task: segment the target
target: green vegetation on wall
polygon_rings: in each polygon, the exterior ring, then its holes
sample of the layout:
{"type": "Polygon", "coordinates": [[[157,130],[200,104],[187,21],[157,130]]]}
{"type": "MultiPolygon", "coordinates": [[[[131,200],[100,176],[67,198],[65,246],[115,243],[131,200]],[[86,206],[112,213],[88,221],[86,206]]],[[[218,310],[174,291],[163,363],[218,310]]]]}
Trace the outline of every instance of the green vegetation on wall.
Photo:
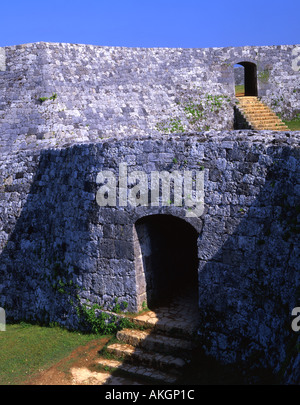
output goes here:
{"type": "Polygon", "coordinates": [[[41,97],[38,99],[41,103],[48,100],[55,100],[57,98],[57,94],[55,93],[53,93],[52,96],[48,97],[41,97]]]}
{"type": "Polygon", "coordinates": [[[263,83],[267,83],[269,80],[270,75],[270,71],[266,69],[266,70],[261,71],[258,75],[258,79],[263,83]]]}
{"type": "Polygon", "coordinates": [[[207,93],[203,94],[200,88],[196,87],[192,95],[183,93],[178,98],[176,103],[179,108],[179,115],[174,117],[175,116],[157,122],[156,129],[164,133],[179,133],[191,131],[196,131],[196,132],[210,129],[208,122],[210,114],[218,115],[222,109],[225,109],[232,102],[231,98],[225,95],[216,94],[214,95],[207,93]]]}

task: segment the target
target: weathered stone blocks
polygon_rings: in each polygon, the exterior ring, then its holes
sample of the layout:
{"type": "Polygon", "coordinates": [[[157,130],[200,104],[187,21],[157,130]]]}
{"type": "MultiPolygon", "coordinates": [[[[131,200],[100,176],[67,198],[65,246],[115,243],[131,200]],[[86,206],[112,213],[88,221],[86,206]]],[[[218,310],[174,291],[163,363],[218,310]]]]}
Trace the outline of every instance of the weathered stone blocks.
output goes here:
{"type": "Polygon", "coordinates": [[[162,140],[117,140],[35,152],[20,152],[1,160],[1,185],[0,230],[2,251],[0,256],[1,288],[0,305],[5,308],[9,319],[33,319],[59,322],[69,327],[76,327],[77,323],[74,305],[76,295],[84,303],[95,303],[109,307],[115,299],[128,302],[130,310],[136,310],[146,298],[146,287],[142,263],[139,259],[138,240],[134,234],[134,223],[141,217],[152,214],[171,214],[186,220],[184,207],[130,207],[99,207],[95,202],[97,189],[96,176],[100,170],[111,170],[117,177],[120,162],[127,162],[129,171],[142,170],[149,175],[151,170],[196,169],[205,171],[204,191],[205,212],[195,225],[198,231],[199,285],[199,306],[203,309],[200,333],[208,352],[227,362],[242,356],[245,360],[258,350],[263,363],[278,368],[284,358],[285,345],[292,333],[289,326],[291,308],[297,304],[299,237],[299,133],[288,134],[268,133],[261,135],[253,131],[235,132],[221,132],[169,137],[162,140]],[[251,341],[251,349],[242,348],[244,339],[251,341]],[[137,160],[142,152],[145,160],[137,160]]]}
{"type": "MultiPolygon", "coordinates": [[[[299,271],[299,132],[280,133],[265,131],[233,131],[233,108],[222,110],[220,117],[207,114],[205,123],[218,130],[199,133],[161,135],[155,128],[157,121],[179,112],[177,103],[181,92],[192,92],[191,83],[201,87],[204,93],[222,94],[234,99],[234,64],[245,59],[258,66],[258,94],[270,106],[287,117],[293,117],[299,109],[299,72],[292,70],[292,53],[296,46],[198,49],[135,49],[98,47],[79,45],[38,43],[0,49],[0,305],[6,309],[8,319],[28,319],[49,322],[56,321],[68,327],[79,327],[75,306],[87,303],[101,305],[108,309],[115,299],[128,302],[128,310],[137,311],[147,298],[143,264],[138,237],[134,234],[136,220],[148,215],[172,215],[190,223],[198,231],[198,286],[202,328],[199,333],[207,352],[226,362],[242,360],[251,364],[251,356],[258,356],[262,365],[279,369],[285,358],[288,345],[293,338],[289,323],[291,309],[298,303],[299,271]],[[139,170],[148,176],[154,171],[204,171],[204,211],[200,218],[186,218],[186,206],[145,206],[99,207],[95,198],[99,185],[95,182],[99,171],[110,170],[118,178],[120,163],[126,163],[129,173],[139,170]],[[58,98],[41,102],[40,97],[50,97],[55,92],[58,98]]],[[[136,185],[135,179],[130,179],[129,188],[136,185]]]]}
{"type": "MultiPolygon", "coordinates": [[[[185,117],[178,104],[183,94],[187,97],[196,92],[194,86],[201,89],[202,95],[221,95],[234,100],[234,66],[237,62],[246,61],[256,64],[258,71],[258,95],[268,105],[287,119],[294,117],[300,111],[299,86],[299,72],[293,69],[294,53],[298,45],[280,46],[197,49],[113,48],[96,46],[65,44],[39,43],[0,48],[0,115],[1,153],[7,153],[11,151],[62,146],[69,142],[97,142],[102,138],[147,135],[156,136],[160,135],[156,128],[156,124],[165,119],[179,117],[184,123],[185,117]],[[53,100],[39,101],[41,97],[50,97],[57,93],[57,98],[53,100]]],[[[234,120],[233,103],[220,107],[217,113],[205,107],[202,127],[217,130],[229,130],[233,128],[234,120]]]]}

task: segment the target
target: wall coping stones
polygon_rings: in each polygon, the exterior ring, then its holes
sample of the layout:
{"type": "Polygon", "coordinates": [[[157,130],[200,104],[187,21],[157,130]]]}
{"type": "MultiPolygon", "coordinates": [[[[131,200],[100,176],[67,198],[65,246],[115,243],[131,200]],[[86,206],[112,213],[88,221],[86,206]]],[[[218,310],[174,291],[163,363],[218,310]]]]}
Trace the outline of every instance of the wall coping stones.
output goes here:
{"type": "Polygon", "coordinates": [[[207,142],[220,142],[224,143],[224,148],[232,148],[236,142],[250,142],[251,144],[258,143],[268,146],[276,145],[300,147],[300,131],[291,131],[287,132],[275,131],[238,130],[232,131],[210,131],[195,133],[188,133],[170,134],[161,135],[153,134],[145,136],[137,136],[135,135],[129,138],[120,139],[119,137],[112,137],[106,138],[97,142],[77,142],[76,140],[57,146],[47,145],[47,142],[37,142],[37,147],[33,150],[26,149],[12,152],[3,152],[0,158],[0,161],[5,161],[11,156],[12,156],[26,152],[26,156],[31,154],[35,155],[37,151],[46,150],[63,150],[73,146],[94,145],[101,145],[124,142],[128,143],[135,142],[160,141],[166,141],[170,142],[179,141],[196,141],[204,143],[207,142]]]}
{"type": "Polygon", "coordinates": [[[39,42],[28,43],[16,45],[7,46],[3,48],[17,49],[40,46],[45,47],[61,46],[62,47],[86,47],[91,49],[96,48],[110,49],[112,50],[116,49],[145,50],[157,50],[161,51],[170,50],[175,50],[198,51],[209,51],[213,50],[216,51],[220,51],[224,50],[227,51],[231,49],[242,50],[248,51],[249,50],[265,49],[268,50],[277,50],[281,49],[286,50],[292,48],[296,46],[300,46],[300,44],[271,45],[264,46],[250,45],[234,47],[213,47],[193,48],[171,47],[135,47],[113,46],[97,45],[89,44],[73,43],[55,42],[51,42],[37,41],[39,42]]]}
{"type": "Polygon", "coordinates": [[[0,71],[5,71],[6,69],[6,57],[5,48],[0,48],[0,71]]]}

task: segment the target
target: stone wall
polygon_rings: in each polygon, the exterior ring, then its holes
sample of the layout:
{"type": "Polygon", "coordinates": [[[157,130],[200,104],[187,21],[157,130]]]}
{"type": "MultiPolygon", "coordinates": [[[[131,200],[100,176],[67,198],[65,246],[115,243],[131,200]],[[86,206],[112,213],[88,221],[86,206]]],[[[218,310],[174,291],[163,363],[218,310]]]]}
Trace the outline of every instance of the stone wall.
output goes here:
{"type": "Polygon", "coordinates": [[[203,101],[203,116],[196,130],[233,130],[234,78],[234,65],[242,60],[257,64],[258,78],[258,96],[288,119],[300,112],[300,75],[295,63],[298,46],[237,47],[192,49],[172,48],[130,48],[67,44],[35,43],[1,48],[0,61],[0,153],[9,153],[13,151],[62,146],[70,142],[95,142],[108,137],[120,138],[158,133],[156,124],[173,117],[180,119],[186,131],[196,131],[188,121],[180,101],[190,96],[196,100],[197,93],[203,101]],[[221,107],[212,111],[211,104],[205,102],[207,95],[221,95],[229,98],[231,103],[222,98],[221,107]],[[54,94],[58,95],[54,99],[41,102],[39,98],[50,97],[54,94]]]}
{"type": "Polygon", "coordinates": [[[300,53],[300,45],[291,47],[287,46],[281,46],[273,47],[271,52],[262,48],[259,53],[259,58],[257,59],[258,77],[258,96],[277,113],[281,114],[284,119],[291,119],[300,113],[300,71],[299,62],[296,66],[296,55],[300,53]]]}
{"type": "Polygon", "coordinates": [[[236,66],[234,69],[234,73],[235,85],[244,85],[244,67],[240,66],[236,66]]]}
{"type": "Polygon", "coordinates": [[[5,71],[6,69],[6,57],[5,50],[4,48],[0,48],[0,71],[5,71]]]}
{"type": "Polygon", "coordinates": [[[10,320],[36,320],[47,323],[56,322],[71,328],[79,328],[77,308],[84,304],[97,304],[109,309],[116,299],[127,302],[129,310],[138,311],[145,296],[142,266],[137,257],[138,246],[134,226],[138,219],[151,214],[172,215],[188,222],[198,231],[199,285],[199,306],[202,310],[199,335],[208,353],[225,362],[259,363],[278,371],[289,355],[288,348],[295,345],[295,334],[290,327],[292,307],[299,306],[297,289],[299,285],[299,132],[232,131],[234,123],[234,65],[242,61],[256,63],[258,75],[258,96],[288,119],[300,112],[300,74],[295,59],[300,46],[282,46],[199,49],[136,48],[117,48],[83,45],[39,43],[0,48],[0,303],[10,320]],[[148,175],[153,171],[204,170],[205,212],[195,218],[186,216],[188,207],[169,205],[153,207],[145,206],[99,207],[96,201],[98,172],[105,170],[118,174],[119,164],[126,162],[129,172],[139,170],[148,175]],[[209,96],[222,96],[231,100],[212,112],[210,104],[204,105],[201,127],[210,131],[195,133],[186,119],[181,101],[183,97],[199,95],[204,101],[209,96]],[[163,135],[157,129],[156,124],[171,117],[180,119],[190,133],[163,135]]]}
{"type": "MultiPolygon", "coordinates": [[[[112,140],[33,152],[21,151],[2,160],[0,171],[1,175],[0,238],[1,247],[0,264],[0,306],[5,308],[8,319],[38,320],[44,322],[57,322],[68,327],[78,327],[77,307],[84,303],[99,304],[108,309],[116,299],[127,302],[129,310],[137,311],[140,303],[137,296],[141,294],[134,235],[134,225],[138,219],[151,214],[172,215],[188,221],[198,232],[199,282],[199,304],[201,318],[199,335],[208,353],[223,361],[268,366],[277,371],[286,359],[287,349],[297,336],[291,329],[291,309],[299,305],[299,215],[300,197],[299,132],[284,133],[248,131],[214,132],[136,139],[112,140]],[[144,206],[100,207],[95,200],[100,184],[95,184],[99,171],[110,170],[118,176],[119,164],[126,162],[129,174],[139,169],[148,175],[153,171],[204,170],[204,182],[205,210],[199,218],[187,217],[186,206],[144,206]]],[[[131,180],[128,190],[136,183],[131,180]]]]}

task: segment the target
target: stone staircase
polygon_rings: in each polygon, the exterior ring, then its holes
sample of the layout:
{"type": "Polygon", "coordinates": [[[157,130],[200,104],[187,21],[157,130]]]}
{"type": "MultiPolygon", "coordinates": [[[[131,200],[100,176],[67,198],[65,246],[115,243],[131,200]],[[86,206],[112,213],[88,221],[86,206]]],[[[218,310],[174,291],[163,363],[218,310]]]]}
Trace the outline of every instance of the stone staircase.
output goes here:
{"type": "Polygon", "coordinates": [[[289,131],[289,129],[279,117],[267,106],[260,101],[257,97],[251,96],[244,96],[240,97],[236,97],[238,101],[237,108],[247,122],[250,129],[259,130],[289,131]]]}
{"type": "Polygon", "coordinates": [[[165,332],[154,331],[151,329],[144,330],[128,329],[123,329],[117,333],[117,338],[118,342],[108,344],[105,350],[106,355],[103,353],[101,357],[96,361],[98,365],[105,370],[110,372],[115,375],[132,379],[132,383],[138,383],[143,384],[147,383],[156,384],[175,384],[184,372],[185,368],[190,362],[195,344],[194,339],[170,336],[165,332]]]}
{"type": "Polygon", "coordinates": [[[83,367],[73,367],[70,371],[72,384],[97,385],[162,385],[185,384],[186,378],[190,378],[188,374],[198,349],[199,312],[197,294],[188,291],[178,295],[174,299],[154,310],[147,309],[143,313],[134,315],[119,314],[120,317],[129,317],[132,327],[123,329],[117,332],[98,353],[92,362],[83,367]]]}
{"type": "Polygon", "coordinates": [[[98,372],[109,372],[112,376],[106,380],[105,384],[113,384],[116,378],[126,378],[129,384],[176,384],[183,376],[193,357],[193,352],[197,347],[198,308],[192,302],[188,303],[184,301],[173,306],[162,307],[155,311],[148,311],[131,319],[137,328],[123,329],[118,332],[115,339],[106,346],[100,353],[95,365],[98,372]]]}

